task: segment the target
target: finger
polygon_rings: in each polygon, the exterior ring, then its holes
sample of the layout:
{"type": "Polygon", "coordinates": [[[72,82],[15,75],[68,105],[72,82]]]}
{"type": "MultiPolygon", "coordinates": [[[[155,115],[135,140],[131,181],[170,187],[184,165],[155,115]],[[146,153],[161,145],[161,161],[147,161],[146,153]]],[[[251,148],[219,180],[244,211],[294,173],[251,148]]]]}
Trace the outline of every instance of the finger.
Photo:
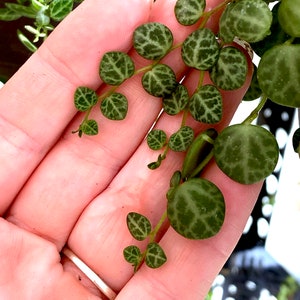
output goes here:
{"type": "MultiPolygon", "coordinates": [[[[93,111],[91,118],[95,117],[99,122],[99,135],[91,137],[84,136],[80,139],[75,135],[70,134],[72,130],[77,129],[83,117],[82,115],[77,116],[67,129],[63,137],[56,145],[40,165],[20,193],[8,213],[9,220],[56,243],[59,249],[63,246],[72,228],[85,207],[98,194],[105,189],[113,178],[134,152],[141,142],[157,117],[161,109],[161,104],[160,100],[148,95],[141,86],[141,74],[130,79],[117,90],[127,96],[129,103],[129,111],[125,120],[118,122],[108,120],[101,116],[97,110],[93,111]]],[[[178,74],[179,79],[185,68],[180,56],[178,49],[166,59],[178,74]]],[[[180,26],[174,17],[167,20],[167,24],[175,33],[175,40],[181,40],[193,29],[184,27],[180,30],[177,30],[180,26]]],[[[145,65],[145,60],[139,58],[134,51],[132,55],[137,67],[145,65]]],[[[164,21],[165,16],[157,15],[155,20],[164,21]]]]}
{"type": "Polygon", "coordinates": [[[53,244],[38,237],[0,218],[0,237],[1,241],[0,254],[0,265],[1,269],[0,278],[0,299],[20,299],[20,297],[25,300],[30,299],[87,299],[94,300],[99,299],[75,279],[69,272],[65,272],[60,263],[60,256],[56,248],[53,244]]]}
{"type": "Polygon", "coordinates": [[[108,6],[104,0],[86,0],[59,25],[40,48],[0,91],[0,125],[1,133],[0,156],[0,185],[1,191],[0,200],[0,213],[3,213],[33,170],[57,140],[64,129],[76,113],[73,104],[73,93],[77,86],[86,85],[92,88],[97,88],[101,82],[98,73],[98,61],[106,51],[114,49],[129,50],[131,43],[131,36],[133,29],[148,18],[151,1],[147,0],[142,1],[136,0],[125,1],[112,0],[108,6]],[[102,22],[99,27],[99,18],[102,22]],[[125,17],[119,18],[120,15],[125,17]]]}

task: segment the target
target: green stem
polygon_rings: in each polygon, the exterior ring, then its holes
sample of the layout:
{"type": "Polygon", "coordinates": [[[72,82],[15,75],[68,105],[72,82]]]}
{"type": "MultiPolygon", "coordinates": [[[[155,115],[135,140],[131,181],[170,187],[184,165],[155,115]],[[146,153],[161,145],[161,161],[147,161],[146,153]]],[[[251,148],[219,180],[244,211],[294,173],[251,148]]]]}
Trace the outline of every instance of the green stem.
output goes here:
{"type": "Polygon", "coordinates": [[[153,63],[151,64],[136,70],[133,75],[133,76],[137,75],[141,73],[144,73],[151,70],[158,62],[153,63]]]}
{"type": "Polygon", "coordinates": [[[202,87],[204,79],[205,73],[205,71],[200,71],[198,85],[196,91],[197,91],[202,87]]]}
{"type": "Polygon", "coordinates": [[[257,106],[250,114],[242,123],[242,124],[248,125],[246,124],[250,124],[257,118],[260,111],[264,106],[268,98],[265,94],[263,94],[259,103],[257,106]]]}
{"type": "Polygon", "coordinates": [[[157,224],[154,228],[149,235],[149,243],[154,242],[157,234],[160,229],[165,221],[166,221],[167,217],[167,209],[163,214],[161,218],[157,224]]]}
{"type": "Polygon", "coordinates": [[[203,28],[206,24],[211,16],[216,13],[220,10],[224,8],[225,8],[226,5],[233,1],[234,0],[226,0],[224,1],[212,9],[202,14],[202,20],[199,26],[199,28],[203,28]]]}

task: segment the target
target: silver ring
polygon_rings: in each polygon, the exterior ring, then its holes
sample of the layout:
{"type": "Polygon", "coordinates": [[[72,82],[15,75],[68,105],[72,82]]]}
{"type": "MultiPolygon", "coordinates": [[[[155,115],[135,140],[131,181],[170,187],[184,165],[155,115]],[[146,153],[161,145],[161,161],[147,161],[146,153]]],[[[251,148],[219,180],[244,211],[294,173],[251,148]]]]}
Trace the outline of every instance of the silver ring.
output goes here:
{"type": "Polygon", "coordinates": [[[117,295],[100,277],[92,270],[80,259],[69,249],[65,247],[64,249],[63,247],[62,253],[67,257],[85,274],[95,285],[109,300],[111,300],[115,299],[117,295]]]}

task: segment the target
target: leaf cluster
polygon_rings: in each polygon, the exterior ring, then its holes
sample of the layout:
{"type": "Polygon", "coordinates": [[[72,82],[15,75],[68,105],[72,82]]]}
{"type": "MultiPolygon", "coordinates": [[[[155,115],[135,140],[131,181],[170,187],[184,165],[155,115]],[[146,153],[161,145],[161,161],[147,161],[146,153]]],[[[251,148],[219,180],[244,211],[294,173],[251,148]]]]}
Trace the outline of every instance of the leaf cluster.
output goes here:
{"type": "MultiPolygon", "coordinates": [[[[169,151],[185,152],[182,168],[175,171],[170,181],[170,187],[166,194],[168,208],[154,229],[148,218],[136,212],[128,213],[127,226],[132,236],[138,241],[149,240],[144,252],[134,244],[125,248],[123,253],[126,260],[131,263],[136,271],[144,261],[150,268],[157,268],[166,262],[166,255],[156,240],[156,234],[167,217],[174,231],[189,239],[205,239],[216,235],[220,230],[224,221],[226,209],[223,194],[214,183],[200,177],[203,170],[213,157],[221,170],[233,180],[242,184],[252,184],[264,179],[273,172],[278,160],[279,150],[275,137],[266,129],[252,124],[268,98],[287,106],[299,107],[300,52],[296,37],[289,39],[286,34],[273,34],[273,27],[279,26],[276,21],[276,9],[271,11],[265,0],[226,0],[210,10],[205,12],[206,0],[177,0],[174,10],[178,22],[184,26],[194,25],[196,29],[179,43],[175,45],[172,31],[165,25],[157,22],[149,22],[134,29],[132,42],[134,50],[150,63],[144,67],[136,70],[134,62],[128,54],[120,51],[111,51],[104,54],[99,64],[99,77],[106,86],[105,92],[99,95],[88,87],[78,87],[74,94],[75,107],[86,115],[76,132],[80,135],[94,135],[98,133],[98,122],[89,117],[92,109],[98,105],[100,111],[107,119],[120,121],[126,117],[129,106],[127,95],[121,94],[117,89],[131,77],[142,74],[141,85],[148,94],[160,99],[163,112],[171,116],[181,116],[181,123],[173,133],[169,134],[154,125],[145,138],[149,148],[159,152],[157,160],[148,164],[150,170],[158,169],[166,158],[169,151]],[[260,65],[255,70],[251,86],[245,96],[245,100],[261,97],[260,103],[241,124],[228,126],[219,133],[213,127],[223,119],[223,92],[238,89],[244,85],[248,71],[248,62],[245,53],[240,47],[241,41],[244,47],[265,43],[265,52],[262,57],[260,65]],[[177,48],[181,48],[181,58],[188,69],[196,70],[199,76],[198,85],[190,94],[183,78],[177,78],[174,70],[162,61],[165,57],[177,48]],[[214,33],[206,26],[211,16],[223,9],[218,34],[214,33]],[[193,128],[186,123],[188,118],[209,125],[209,129],[196,135],[193,128]],[[289,42],[274,46],[274,40],[279,40],[283,37],[289,42]],[[207,72],[212,83],[204,85],[204,77],[207,72]],[[289,78],[289,83],[284,83],[283,77],[289,78]],[[270,41],[270,34],[275,39],[270,41]]],[[[299,152],[299,131],[294,138],[295,151],[299,152]]]]}
{"type": "MultiPolygon", "coordinates": [[[[154,240],[156,233],[158,227],[152,229],[152,226],[148,218],[141,214],[134,212],[132,212],[127,215],[127,226],[132,236],[138,241],[143,241],[149,237],[149,240],[147,245],[145,251],[142,252],[138,246],[134,245],[127,246],[123,251],[124,259],[134,266],[135,273],[144,261],[148,267],[153,268],[157,268],[163,265],[167,260],[166,254],[159,244],[154,240]]],[[[160,221],[163,222],[163,220],[160,221]]]]}
{"type": "Polygon", "coordinates": [[[74,3],[81,2],[84,0],[63,0],[65,1],[57,0],[16,0],[16,3],[4,2],[3,6],[0,10],[0,21],[14,21],[23,17],[33,20],[29,26],[29,24],[24,27],[28,33],[34,36],[29,39],[19,28],[17,32],[18,38],[27,49],[33,52],[37,49],[37,44],[40,40],[44,40],[48,37],[49,33],[53,30],[57,23],[64,19],[73,9],[74,3]]]}

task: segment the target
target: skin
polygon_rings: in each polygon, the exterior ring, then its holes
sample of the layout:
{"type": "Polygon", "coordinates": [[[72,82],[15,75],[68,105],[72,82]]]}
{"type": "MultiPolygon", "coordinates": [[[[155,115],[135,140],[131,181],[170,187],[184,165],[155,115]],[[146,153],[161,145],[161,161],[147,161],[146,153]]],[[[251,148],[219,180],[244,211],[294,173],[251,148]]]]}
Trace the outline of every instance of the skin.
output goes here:
{"type": "MultiPolygon", "coordinates": [[[[168,257],[168,262],[161,268],[153,270],[143,266],[133,277],[133,268],[123,259],[122,248],[135,243],[126,226],[127,212],[134,211],[145,214],[155,225],[166,208],[165,194],[168,188],[170,176],[182,165],[182,154],[170,153],[159,169],[153,172],[146,167],[147,163],[156,160],[158,154],[148,149],[144,137],[160,111],[160,101],[146,94],[140,86],[140,76],[133,77],[119,90],[129,97],[129,110],[127,118],[120,122],[108,121],[95,111],[93,116],[100,122],[99,136],[79,138],[70,132],[77,129],[82,119],[82,115],[77,114],[73,104],[73,94],[76,87],[84,85],[100,90],[104,88],[98,75],[98,63],[103,54],[110,50],[129,51],[138,69],[146,63],[130,49],[132,32],[139,25],[150,20],[164,23],[174,31],[175,43],[181,41],[193,28],[179,26],[173,15],[174,0],[160,0],[152,4],[150,0],[111,0],[109,6],[105,0],[86,0],[61,23],[42,46],[6,84],[0,91],[0,191],[0,239],[0,299],[105,299],[88,279],[67,259],[59,254],[65,244],[84,261],[113,289],[118,293],[117,300],[128,299],[204,299],[213,280],[231,253],[241,234],[261,187],[261,183],[249,186],[236,183],[223,174],[212,161],[202,176],[214,182],[224,193],[226,204],[226,215],[223,227],[215,237],[200,241],[191,241],[180,236],[166,223],[160,233],[161,244],[168,257]]],[[[224,92],[224,119],[215,127],[219,130],[228,124],[249,84],[251,72],[251,67],[245,86],[233,92],[224,92]]],[[[159,120],[157,126],[170,133],[179,128],[182,118],[163,115],[159,120]]],[[[176,70],[179,78],[185,71],[178,49],[164,60],[176,70]]],[[[198,73],[193,71],[188,73],[186,84],[192,93],[197,83],[198,73]]],[[[188,124],[199,131],[208,127],[188,119],[188,124]]],[[[212,0],[207,2],[207,10],[221,1],[212,0]]],[[[212,29],[216,30],[217,20],[216,16],[209,23],[212,29]]]]}

